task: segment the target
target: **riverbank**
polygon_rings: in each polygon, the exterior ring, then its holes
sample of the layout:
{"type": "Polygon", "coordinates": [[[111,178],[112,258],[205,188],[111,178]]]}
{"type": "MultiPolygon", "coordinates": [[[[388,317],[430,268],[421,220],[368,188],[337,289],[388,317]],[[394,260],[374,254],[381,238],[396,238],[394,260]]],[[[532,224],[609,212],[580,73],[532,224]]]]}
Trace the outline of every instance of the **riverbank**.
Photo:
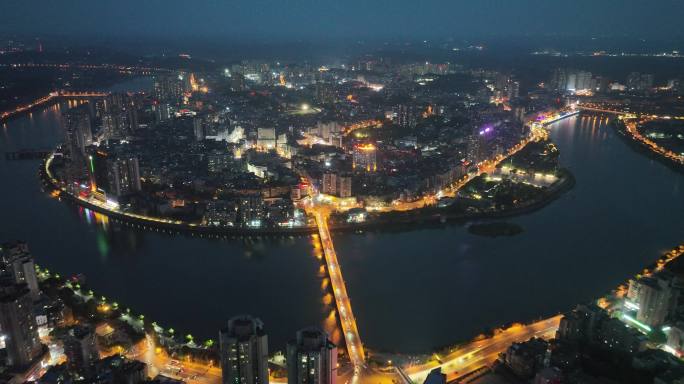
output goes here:
{"type": "Polygon", "coordinates": [[[316,227],[282,228],[247,229],[220,227],[210,227],[163,218],[152,217],[112,210],[78,197],[66,191],[49,173],[50,156],[40,164],[39,175],[44,186],[56,192],[55,196],[66,201],[92,210],[107,216],[114,221],[134,228],[173,234],[189,233],[195,235],[217,238],[228,238],[240,236],[295,235],[307,235],[318,232],[316,227]]]}
{"type": "MultiPolygon", "coordinates": [[[[474,220],[506,218],[531,213],[544,207],[575,186],[575,179],[571,172],[561,168],[559,180],[546,190],[540,198],[526,204],[503,210],[472,212],[449,212],[448,208],[429,207],[406,212],[384,213],[374,220],[366,222],[349,224],[330,223],[330,231],[339,231],[415,229],[416,225],[428,227],[440,226],[450,223],[463,223],[474,220]]],[[[194,236],[213,238],[229,238],[249,236],[302,236],[317,233],[317,227],[313,226],[285,228],[265,228],[249,229],[222,227],[213,227],[163,218],[151,217],[112,210],[73,195],[65,190],[49,171],[52,154],[41,163],[39,174],[44,186],[58,192],[58,197],[72,203],[105,215],[114,221],[134,228],[174,234],[187,233],[194,236]]]]}
{"type": "Polygon", "coordinates": [[[503,210],[471,212],[449,212],[448,208],[441,208],[431,207],[405,212],[383,213],[375,220],[362,223],[350,224],[331,224],[330,229],[336,231],[380,230],[384,229],[405,230],[416,229],[416,224],[422,227],[440,227],[450,224],[462,224],[476,220],[503,219],[532,213],[545,207],[573,188],[577,182],[574,176],[568,169],[561,169],[559,180],[545,191],[540,198],[526,204],[503,210]]]}
{"type": "MultiPolygon", "coordinates": [[[[541,319],[524,324],[514,324],[495,330],[491,335],[482,335],[470,341],[437,350],[432,355],[424,355],[425,362],[417,364],[407,364],[402,369],[416,382],[421,382],[431,370],[442,367],[442,372],[448,375],[448,380],[454,380],[456,377],[489,365],[498,358],[498,353],[504,352],[513,342],[525,342],[531,337],[554,338],[563,315],[559,314],[546,319],[541,319]],[[491,350],[483,355],[481,351],[486,348],[491,350]],[[500,344],[496,339],[504,339],[500,344]],[[530,330],[538,332],[533,334],[530,330]],[[492,352],[491,349],[499,349],[492,352]],[[447,356],[441,358],[437,356],[447,356]]],[[[664,268],[684,254],[684,243],[669,250],[647,266],[637,275],[647,275],[664,268]]],[[[626,291],[625,283],[615,288],[610,295],[614,295],[618,291],[626,291]]],[[[602,296],[596,300],[600,305],[606,300],[608,296],[602,296]]],[[[395,358],[399,356],[389,356],[395,358]]]]}
{"type": "MultiPolygon", "coordinates": [[[[449,367],[449,375],[460,375],[467,373],[453,366],[462,365],[458,368],[478,369],[474,365],[487,365],[497,358],[499,352],[505,351],[511,343],[525,341],[531,337],[553,338],[558,327],[562,314],[557,314],[548,318],[542,318],[523,323],[508,324],[492,330],[487,334],[482,334],[470,340],[434,349],[434,353],[416,354],[406,354],[399,352],[384,352],[377,350],[372,352],[374,363],[380,366],[392,360],[412,378],[421,377],[436,367],[449,367]],[[496,350],[469,362],[462,356],[469,355],[473,356],[485,347],[496,350]]],[[[139,337],[153,334],[157,345],[162,346],[168,355],[179,354],[183,359],[190,358],[196,363],[211,367],[218,351],[212,339],[202,343],[196,343],[189,334],[184,340],[181,333],[174,333],[173,328],[162,328],[142,314],[133,317],[129,309],[124,311],[125,306],[98,294],[77,283],[72,283],[56,275],[51,277],[49,272],[38,267],[37,271],[42,284],[48,279],[53,279],[67,289],[72,300],[65,300],[76,314],[100,321],[116,321],[128,323],[135,331],[140,332],[139,337]],[[91,299],[96,305],[86,305],[91,299]],[[81,302],[78,308],[74,308],[75,302],[81,302]]],[[[684,243],[671,249],[646,266],[639,274],[646,275],[657,270],[661,270],[684,254],[684,243]]],[[[611,294],[624,289],[623,285],[613,290],[611,294]]],[[[597,301],[605,300],[607,296],[601,296],[597,301]]]]}
{"type": "Polygon", "coordinates": [[[624,140],[632,149],[641,154],[668,166],[670,168],[676,171],[684,174],[684,164],[681,163],[675,160],[661,155],[653,151],[647,144],[636,138],[628,132],[626,125],[623,121],[615,119],[611,124],[620,138],[624,140]]]}

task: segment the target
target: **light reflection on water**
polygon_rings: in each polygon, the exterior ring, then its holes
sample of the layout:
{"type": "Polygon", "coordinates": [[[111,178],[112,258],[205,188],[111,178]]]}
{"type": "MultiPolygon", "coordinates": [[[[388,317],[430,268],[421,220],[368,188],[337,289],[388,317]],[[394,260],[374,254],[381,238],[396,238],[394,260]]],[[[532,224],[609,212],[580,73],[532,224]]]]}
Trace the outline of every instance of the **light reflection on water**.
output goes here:
{"type": "Polygon", "coordinates": [[[364,234],[334,234],[335,244],[364,343],[392,350],[424,352],[438,345],[444,345],[469,338],[491,327],[496,327],[509,322],[530,320],[568,310],[578,303],[585,302],[605,293],[684,240],[684,210],[683,175],[632,150],[615,132],[605,117],[582,116],[565,120],[553,125],[550,136],[560,150],[562,166],[571,170],[577,179],[572,190],[539,211],[506,220],[524,227],[524,233],[511,237],[488,238],[472,235],[458,225],[435,229],[371,232],[364,234]]]}

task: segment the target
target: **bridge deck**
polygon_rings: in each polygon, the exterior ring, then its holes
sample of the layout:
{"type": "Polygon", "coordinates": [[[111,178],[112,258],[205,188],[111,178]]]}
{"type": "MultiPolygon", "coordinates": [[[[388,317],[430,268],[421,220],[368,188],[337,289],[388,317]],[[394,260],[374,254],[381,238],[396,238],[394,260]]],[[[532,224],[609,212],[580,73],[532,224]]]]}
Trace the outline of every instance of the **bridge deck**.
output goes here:
{"type": "Polygon", "coordinates": [[[348,354],[357,374],[365,364],[365,355],[362,343],[359,335],[355,318],[353,314],[350,300],[347,293],[346,287],[331,238],[326,218],[319,211],[315,215],[319,231],[319,235],[325,258],[328,272],[330,279],[347,348],[348,354]]]}

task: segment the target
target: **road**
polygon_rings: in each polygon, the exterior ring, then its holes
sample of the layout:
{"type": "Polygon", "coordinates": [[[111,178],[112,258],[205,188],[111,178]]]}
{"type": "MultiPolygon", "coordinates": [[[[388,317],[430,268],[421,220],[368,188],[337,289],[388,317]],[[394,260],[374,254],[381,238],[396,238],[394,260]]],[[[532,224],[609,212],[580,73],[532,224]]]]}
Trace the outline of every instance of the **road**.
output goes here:
{"type": "Polygon", "coordinates": [[[365,365],[365,355],[362,343],[359,334],[355,318],[353,314],[350,300],[347,293],[346,287],[331,238],[327,222],[327,218],[322,211],[314,208],[314,212],[319,232],[319,236],[323,251],[333,291],[349,357],[356,374],[360,373],[365,365]]]}
{"type": "Polygon", "coordinates": [[[679,154],[658,145],[657,143],[642,135],[638,130],[639,125],[655,120],[654,118],[644,118],[639,121],[632,120],[624,122],[627,133],[631,135],[636,140],[648,147],[652,152],[669,159],[679,164],[684,165],[684,155],[679,154]]]}
{"type": "Polygon", "coordinates": [[[438,357],[440,362],[434,361],[430,363],[415,366],[405,367],[404,371],[414,383],[422,383],[432,369],[440,367],[443,373],[447,374],[447,381],[451,381],[462,375],[491,364],[497,359],[500,353],[505,352],[512,343],[526,341],[533,337],[549,339],[554,337],[562,316],[558,315],[529,325],[515,325],[486,339],[476,340],[459,348],[445,357],[438,357]]]}
{"type": "Polygon", "coordinates": [[[131,352],[125,354],[127,358],[141,361],[147,364],[148,370],[148,375],[153,378],[159,374],[176,379],[182,380],[189,384],[220,384],[222,380],[221,370],[219,365],[201,363],[188,360],[177,360],[172,358],[164,352],[163,348],[157,348],[153,336],[147,335],[145,339],[138,344],[131,352]]]}
{"type": "Polygon", "coordinates": [[[664,116],[643,114],[638,115],[634,113],[624,111],[607,109],[599,104],[586,103],[578,106],[579,109],[595,112],[605,113],[618,115],[623,121],[625,125],[626,131],[633,139],[640,142],[653,152],[679,164],[684,164],[684,155],[680,154],[658,145],[657,143],[641,134],[638,129],[639,125],[652,121],[661,120],[684,120],[683,116],[664,116]]]}

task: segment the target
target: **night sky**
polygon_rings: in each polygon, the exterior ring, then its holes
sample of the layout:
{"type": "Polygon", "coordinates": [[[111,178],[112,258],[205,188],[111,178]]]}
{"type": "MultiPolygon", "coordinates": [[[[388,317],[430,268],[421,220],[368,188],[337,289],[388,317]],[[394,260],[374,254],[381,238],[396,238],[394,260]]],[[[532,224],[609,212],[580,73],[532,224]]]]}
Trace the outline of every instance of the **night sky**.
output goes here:
{"type": "Polygon", "coordinates": [[[684,2],[679,0],[379,0],[169,0],[2,0],[0,22],[0,33],[59,34],[86,38],[120,36],[153,37],[183,37],[268,40],[346,38],[362,39],[459,37],[549,35],[593,36],[598,35],[662,38],[683,37],[681,22],[684,18],[684,2]]]}

